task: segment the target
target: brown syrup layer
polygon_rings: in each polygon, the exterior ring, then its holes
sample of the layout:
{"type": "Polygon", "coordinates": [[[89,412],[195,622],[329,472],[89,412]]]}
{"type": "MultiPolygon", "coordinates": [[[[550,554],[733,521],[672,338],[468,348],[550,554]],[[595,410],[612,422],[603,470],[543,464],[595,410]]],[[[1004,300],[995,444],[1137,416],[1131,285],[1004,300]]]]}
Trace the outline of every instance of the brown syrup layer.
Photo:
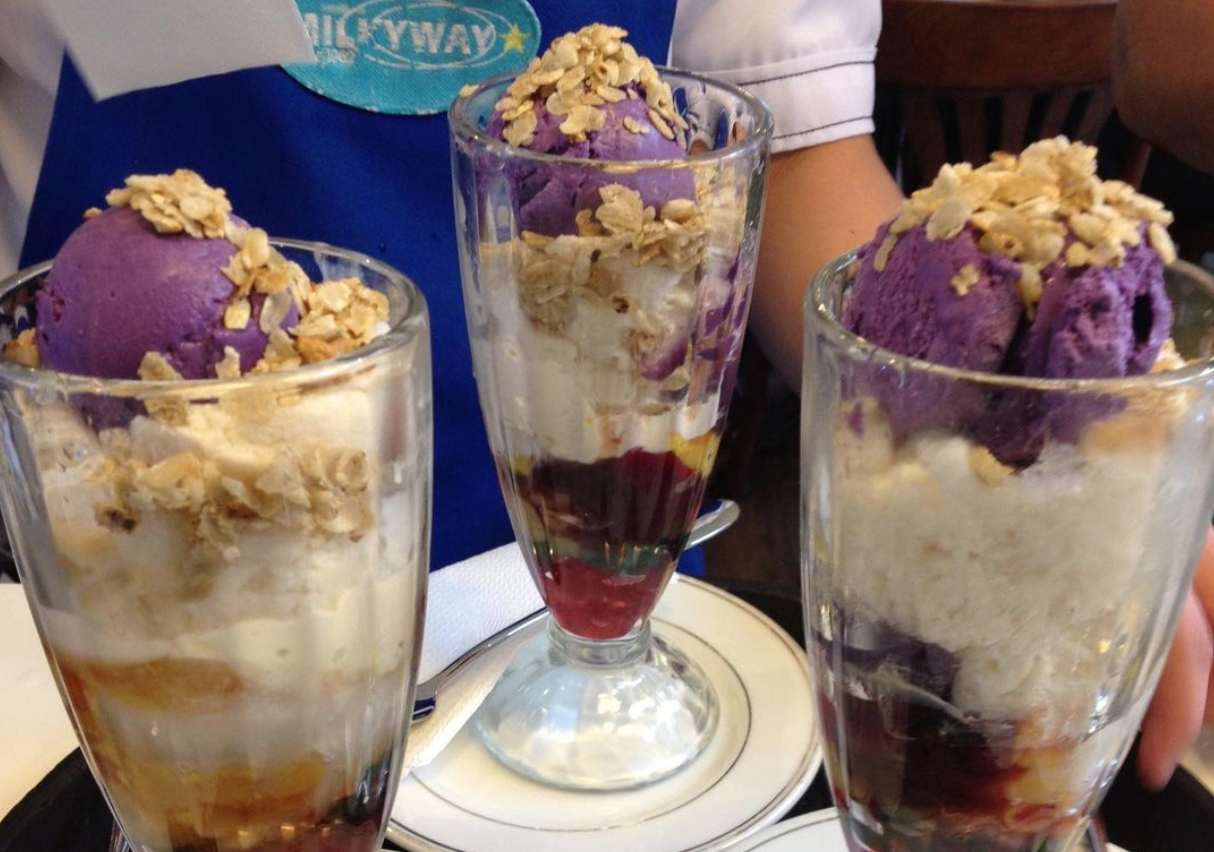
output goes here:
{"type": "MultiPolygon", "coordinates": [[[[55,654],[60,676],[97,771],[134,839],[169,837],[173,852],[226,852],[245,849],[260,852],[358,852],[374,850],[385,806],[392,750],[380,744],[366,750],[376,757],[359,761],[361,768],[348,768],[350,755],[326,758],[302,744],[298,756],[287,760],[263,761],[252,756],[257,750],[255,724],[249,727],[248,758],[195,769],[183,764],[189,744],[173,744],[173,716],[194,716],[233,708],[247,687],[229,666],[213,661],[162,658],[130,665],[77,660],[61,652],[55,654]],[[113,732],[124,705],[160,729],[145,738],[147,747],[124,745],[113,732]],[[178,754],[173,759],[151,750],[159,739],[178,754]]],[[[206,744],[195,744],[205,761],[206,744]]]]}

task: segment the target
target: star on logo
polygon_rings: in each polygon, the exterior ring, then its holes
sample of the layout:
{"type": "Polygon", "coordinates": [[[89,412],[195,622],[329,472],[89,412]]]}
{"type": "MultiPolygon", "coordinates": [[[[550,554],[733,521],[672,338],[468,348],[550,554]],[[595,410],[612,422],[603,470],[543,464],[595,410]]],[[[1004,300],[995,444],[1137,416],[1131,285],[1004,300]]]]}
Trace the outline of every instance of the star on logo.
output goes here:
{"type": "Polygon", "coordinates": [[[509,30],[503,37],[504,47],[504,52],[508,52],[512,51],[523,53],[527,34],[522,31],[516,23],[512,23],[509,30]]]}

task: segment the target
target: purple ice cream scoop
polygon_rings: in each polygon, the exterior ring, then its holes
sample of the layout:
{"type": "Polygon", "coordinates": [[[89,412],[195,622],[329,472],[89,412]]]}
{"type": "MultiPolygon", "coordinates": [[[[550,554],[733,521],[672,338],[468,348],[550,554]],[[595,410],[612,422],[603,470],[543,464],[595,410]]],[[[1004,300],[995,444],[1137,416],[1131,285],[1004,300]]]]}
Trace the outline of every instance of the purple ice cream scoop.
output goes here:
{"type": "Polygon", "coordinates": [[[1019,265],[1005,257],[988,255],[979,249],[975,232],[969,227],[953,240],[930,242],[922,226],[900,236],[881,273],[874,268],[878,248],[885,240],[892,223],[885,223],[861,254],[861,265],[842,320],[851,331],[896,353],[943,365],[976,371],[999,372],[1024,311],[1015,286],[1020,276],[1019,265]],[[977,282],[961,293],[951,282],[969,265],[977,272],[977,282]]]}
{"type": "MultiPolygon", "coordinates": [[[[855,333],[891,351],[925,361],[966,370],[1000,372],[1023,316],[1023,304],[1015,286],[1020,274],[1018,264],[1004,257],[988,255],[979,249],[975,232],[968,227],[952,240],[930,242],[922,225],[900,235],[880,272],[876,258],[892,224],[887,222],[860,252],[860,266],[844,311],[843,324],[855,333]],[[953,283],[967,266],[976,271],[976,283],[960,289],[953,283]]],[[[898,436],[980,417],[984,398],[981,390],[926,373],[911,374],[882,367],[866,371],[856,379],[883,402],[894,432],[898,436]]]]}
{"type": "MultiPolygon", "coordinates": [[[[1172,308],[1164,286],[1162,259],[1146,238],[1146,226],[1142,224],[1139,244],[1126,246],[1124,262],[1114,266],[1068,266],[1062,256],[1041,270],[1042,292],[1034,312],[1027,311],[1019,291],[1020,264],[1004,256],[981,251],[972,225],[952,239],[929,241],[923,224],[900,235],[881,273],[875,269],[875,258],[890,229],[887,223],[860,253],[860,265],[843,314],[843,323],[851,331],[892,352],[941,365],[977,372],[1041,378],[1108,378],[1143,374],[1152,368],[1171,329],[1172,308]],[[972,265],[978,276],[967,286],[953,283],[964,266],[972,265]]],[[[1115,401],[1088,399],[1081,407],[1057,394],[1028,390],[991,394],[989,387],[913,370],[897,370],[882,363],[853,378],[859,387],[882,400],[895,435],[901,438],[936,427],[969,433],[1003,462],[1018,465],[1032,463],[1047,439],[1076,440],[1084,425],[1117,409],[1115,401]]]]}
{"type": "MultiPolygon", "coordinates": [[[[264,295],[253,293],[250,299],[253,314],[246,328],[235,330],[224,328],[224,312],[236,289],[222,271],[237,249],[229,240],[160,234],[137,210],[114,207],[86,221],[71,235],[57,255],[44,287],[36,296],[36,336],[44,366],[58,371],[104,378],[137,378],[144,354],[158,352],[186,379],[211,378],[228,345],[240,355],[242,373],[251,369],[263,355],[268,338],[257,326],[264,295]]],[[[299,321],[294,306],[281,326],[288,329],[299,321]]]]}
{"type": "Polygon", "coordinates": [[[1044,271],[1042,295],[1022,348],[1011,366],[1020,375],[1056,378],[1102,378],[1141,375],[1151,370],[1172,327],[1172,306],[1164,285],[1164,265],[1157,251],[1149,246],[1145,225],[1140,227],[1140,244],[1127,246],[1123,263],[1117,267],[1092,266],[1071,270],[1060,259],[1044,271]]]}
{"type": "MultiPolygon", "coordinates": [[[[660,210],[663,204],[674,199],[695,199],[694,177],[690,170],[644,169],[615,173],[596,167],[582,167],[566,163],[537,163],[518,162],[513,170],[522,229],[550,236],[577,233],[576,214],[583,209],[593,209],[600,204],[599,188],[609,184],[618,184],[634,189],[640,194],[643,205],[660,210]]],[[[679,142],[660,133],[649,118],[649,108],[641,91],[639,97],[601,105],[606,121],[601,129],[586,133],[584,139],[575,142],[558,127],[566,118],[550,113],[543,103],[536,104],[537,125],[527,149],[540,153],[597,161],[682,160],[688,153],[679,142]],[[626,122],[640,128],[640,133],[626,128],[626,122]]],[[[503,140],[504,125],[500,113],[495,113],[487,133],[503,140]]]]}

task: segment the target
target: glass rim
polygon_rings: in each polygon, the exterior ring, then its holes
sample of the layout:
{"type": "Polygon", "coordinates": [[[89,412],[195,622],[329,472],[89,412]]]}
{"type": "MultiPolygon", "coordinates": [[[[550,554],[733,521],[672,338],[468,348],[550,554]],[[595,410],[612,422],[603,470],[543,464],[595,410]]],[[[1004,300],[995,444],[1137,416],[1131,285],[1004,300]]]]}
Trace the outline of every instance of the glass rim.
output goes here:
{"type": "MultiPolygon", "coordinates": [[[[813,276],[804,299],[805,343],[807,356],[811,330],[816,331],[832,345],[846,352],[849,357],[874,363],[884,362],[886,366],[910,372],[995,387],[1037,391],[1098,394],[1114,394],[1185,385],[1214,375],[1214,355],[1176,369],[1123,377],[1089,378],[1050,378],[999,374],[943,365],[898,353],[880,346],[847,329],[830,305],[828,289],[836,279],[859,259],[859,249],[853,249],[827,262],[813,276]]],[[[1170,268],[1184,268],[1192,265],[1177,260],[1170,268]]],[[[1210,299],[1214,305],[1214,289],[1210,299]]]]}
{"type": "MultiPolygon", "coordinates": [[[[31,367],[0,357],[0,381],[27,387],[53,382],[64,393],[81,393],[129,398],[145,397],[172,392],[193,395],[198,391],[212,394],[273,384],[306,384],[324,381],[366,367],[368,362],[413,343],[425,332],[428,313],[424,296],[411,278],[392,266],[361,253],[320,242],[270,236],[268,240],[271,246],[335,256],[372,270],[399,284],[407,296],[408,302],[401,316],[383,333],[364,346],[335,357],[286,370],[244,374],[235,378],[212,378],[169,380],[145,380],[137,378],[106,378],[59,371],[42,367],[31,367]]],[[[55,263],[53,259],[28,266],[0,280],[0,299],[49,271],[55,263]]]]}
{"type": "Polygon", "coordinates": [[[467,108],[471,99],[494,87],[513,80],[522,72],[516,71],[490,77],[476,84],[474,90],[458,95],[447,110],[449,128],[454,138],[473,142],[491,153],[506,154],[516,159],[551,165],[559,164],[606,172],[655,169],[684,168],[728,160],[758,149],[769,147],[774,130],[774,117],[764,101],[741,87],[720,79],[664,66],[655,66],[661,78],[674,77],[703,84],[707,87],[725,91],[745,103],[758,118],[757,126],[742,140],[732,141],[720,148],[688,154],[685,158],[618,160],[600,160],[532,151],[489,136],[468,117],[467,108]]]}

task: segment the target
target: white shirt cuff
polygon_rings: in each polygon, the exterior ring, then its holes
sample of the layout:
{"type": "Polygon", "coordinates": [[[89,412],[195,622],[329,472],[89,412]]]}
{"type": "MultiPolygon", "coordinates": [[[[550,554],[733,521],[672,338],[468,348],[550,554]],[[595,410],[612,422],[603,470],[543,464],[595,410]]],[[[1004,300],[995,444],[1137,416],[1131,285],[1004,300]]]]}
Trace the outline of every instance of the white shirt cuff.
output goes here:
{"type": "Polygon", "coordinates": [[[775,116],[772,150],[776,152],[800,148],[873,132],[874,73],[873,62],[875,51],[866,47],[826,53],[736,71],[716,71],[715,75],[741,86],[766,102],[775,116]]]}

